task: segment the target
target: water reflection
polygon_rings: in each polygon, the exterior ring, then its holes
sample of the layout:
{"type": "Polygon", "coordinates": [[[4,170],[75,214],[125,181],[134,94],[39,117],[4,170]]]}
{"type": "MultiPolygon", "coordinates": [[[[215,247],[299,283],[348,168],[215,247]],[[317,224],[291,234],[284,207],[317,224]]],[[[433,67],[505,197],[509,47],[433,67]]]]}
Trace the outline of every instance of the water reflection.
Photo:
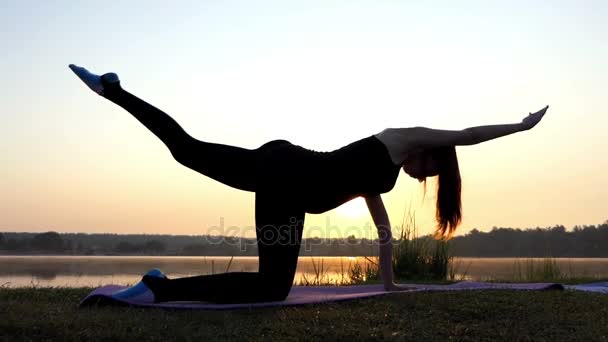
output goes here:
{"type": "MultiPolygon", "coordinates": [[[[170,277],[179,277],[203,274],[210,274],[231,271],[257,272],[258,268],[258,262],[257,257],[182,257],[95,256],[0,256],[0,285],[13,287],[24,286],[56,286],[71,287],[96,286],[107,283],[120,284],[132,284],[140,280],[143,274],[150,269],[158,267],[170,277]]],[[[364,258],[342,257],[301,257],[299,262],[295,281],[299,283],[307,279],[314,279],[319,272],[323,274],[323,280],[328,282],[343,281],[349,267],[357,263],[364,265],[368,261],[364,258]]]]}
{"type": "MultiPolygon", "coordinates": [[[[258,267],[257,257],[236,257],[231,261],[231,257],[159,257],[85,256],[0,256],[0,286],[16,287],[21,286],[53,286],[72,287],[97,286],[108,283],[121,284],[132,284],[140,280],[142,274],[152,268],[158,267],[171,277],[175,277],[236,271],[255,272],[258,267]]],[[[342,257],[300,257],[295,282],[315,279],[318,273],[323,274],[323,280],[332,283],[348,281],[348,269],[358,263],[363,267],[368,261],[364,258],[342,257]]],[[[453,272],[457,279],[479,280],[498,279],[508,279],[513,277],[516,261],[529,259],[503,258],[456,258],[453,272]]],[[[608,258],[583,258],[561,259],[557,258],[556,261],[560,268],[571,276],[608,277],[608,258]]]]}

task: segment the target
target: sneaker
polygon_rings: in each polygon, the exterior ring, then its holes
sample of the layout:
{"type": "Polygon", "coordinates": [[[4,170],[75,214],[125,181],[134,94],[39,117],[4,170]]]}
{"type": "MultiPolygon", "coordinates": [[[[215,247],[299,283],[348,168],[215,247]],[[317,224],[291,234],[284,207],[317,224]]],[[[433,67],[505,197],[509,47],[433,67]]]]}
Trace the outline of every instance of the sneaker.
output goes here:
{"type": "MultiPolygon", "coordinates": [[[[118,291],[111,294],[112,298],[123,300],[149,299],[149,297],[153,295],[151,291],[146,284],[142,280],[136,284],[132,286],[118,291]]],[[[159,269],[155,268],[156,269],[149,270],[145,275],[147,276],[161,278],[168,278],[159,269]]]]}
{"type": "Polygon", "coordinates": [[[70,63],[69,67],[89,88],[99,95],[103,95],[104,91],[104,87],[111,84],[115,84],[120,82],[117,73],[107,73],[100,76],[92,73],[85,68],[70,63]]]}

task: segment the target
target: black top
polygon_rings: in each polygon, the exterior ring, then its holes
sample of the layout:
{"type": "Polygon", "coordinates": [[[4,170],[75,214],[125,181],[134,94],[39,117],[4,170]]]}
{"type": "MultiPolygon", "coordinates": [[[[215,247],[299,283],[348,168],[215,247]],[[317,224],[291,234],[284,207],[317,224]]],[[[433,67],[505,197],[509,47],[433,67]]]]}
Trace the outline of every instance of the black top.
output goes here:
{"type": "Polygon", "coordinates": [[[260,149],[263,153],[258,171],[266,183],[266,189],[272,189],[277,192],[289,194],[289,198],[284,198],[304,206],[306,213],[320,213],[333,209],[350,200],[360,196],[366,197],[388,192],[394,187],[401,166],[393,164],[386,146],[373,135],[354,142],[330,152],[320,152],[308,149],[285,140],[274,140],[263,145],[260,149]]]}

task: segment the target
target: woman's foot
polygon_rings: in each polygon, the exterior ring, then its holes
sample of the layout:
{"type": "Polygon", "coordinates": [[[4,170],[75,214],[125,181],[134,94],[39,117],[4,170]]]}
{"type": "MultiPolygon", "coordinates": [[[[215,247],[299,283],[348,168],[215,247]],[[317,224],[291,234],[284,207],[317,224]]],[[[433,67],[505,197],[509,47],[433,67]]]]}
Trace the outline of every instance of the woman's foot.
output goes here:
{"type": "Polygon", "coordinates": [[[70,63],[69,67],[88,87],[99,95],[103,95],[104,91],[104,86],[111,84],[120,82],[117,74],[113,73],[107,73],[101,76],[94,74],[90,72],[85,68],[71,64],[70,63]]]}
{"type": "MultiPolygon", "coordinates": [[[[125,289],[114,292],[111,296],[114,298],[123,300],[144,299],[147,297],[149,298],[151,294],[150,289],[144,282],[145,281],[141,281],[136,284],[132,286],[125,289]]],[[[152,269],[145,274],[143,278],[148,277],[156,279],[168,279],[159,269],[152,269]]]]}
{"type": "Polygon", "coordinates": [[[154,302],[158,303],[159,302],[163,302],[167,301],[165,294],[167,289],[166,287],[169,281],[169,279],[165,277],[164,278],[156,277],[149,275],[147,275],[142,278],[142,283],[150,289],[154,296],[154,302]]]}

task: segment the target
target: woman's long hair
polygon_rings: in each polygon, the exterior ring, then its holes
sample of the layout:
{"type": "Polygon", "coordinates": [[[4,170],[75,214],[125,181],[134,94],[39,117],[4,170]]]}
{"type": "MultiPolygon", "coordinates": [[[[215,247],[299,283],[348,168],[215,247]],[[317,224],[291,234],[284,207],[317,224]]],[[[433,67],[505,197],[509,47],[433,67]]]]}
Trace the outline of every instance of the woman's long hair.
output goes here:
{"type": "MultiPolygon", "coordinates": [[[[436,212],[435,214],[438,225],[432,237],[438,240],[447,240],[451,239],[458,225],[460,224],[462,216],[461,191],[461,178],[455,146],[438,147],[430,151],[437,162],[438,168],[436,212]]],[[[426,178],[425,180],[425,191],[426,189],[426,178]]]]}

